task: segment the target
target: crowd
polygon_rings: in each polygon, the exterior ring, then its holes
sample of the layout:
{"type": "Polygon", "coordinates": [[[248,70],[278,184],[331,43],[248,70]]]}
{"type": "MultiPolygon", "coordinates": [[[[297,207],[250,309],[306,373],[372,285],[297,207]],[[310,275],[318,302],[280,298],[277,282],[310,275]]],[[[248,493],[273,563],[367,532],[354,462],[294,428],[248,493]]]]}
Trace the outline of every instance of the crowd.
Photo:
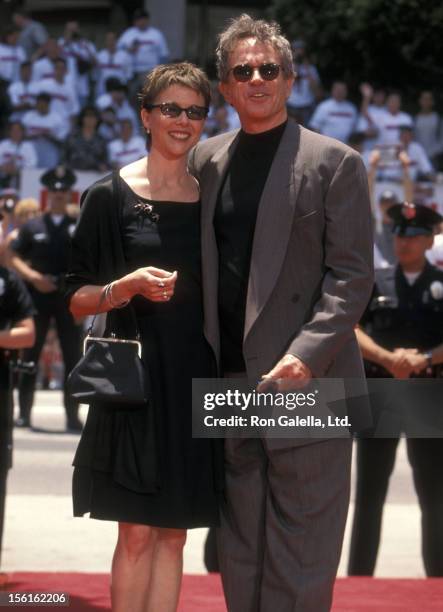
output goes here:
{"type": "MultiPolygon", "coordinates": [[[[0,143],[0,182],[3,190],[0,196],[0,256],[3,263],[16,269],[30,288],[38,312],[36,316],[37,342],[27,353],[30,360],[38,361],[52,317],[56,321],[64,360],[69,370],[78,358],[80,333],[77,323],[63,319],[62,311],[67,314],[59,284],[67,266],[67,246],[75,226],[77,209],[69,209],[70,189],[75,181],[75,171],[92,171],[103,173],[143,158],[150,148],[138,116],[138,94],[146,74],[159,64],[169,61],[169,50],[162,32],[151,26],[148,12],[139,10],[134,15],[133,25],[119,36],[114,32],[107,32],[104,49],[97,50],[93,42],[85,38],[77,22],[67,22],[62,38],[49,37],[43,25],[32,20],[26,12],[15,12],[12,25],[5,30],[0,47],[0,104],[6,111],[0,143]],[[19,201],[21,171],[27,168],[42,168],[42,184],[49,190],[48,211],[42,216],[37,202],[29,199],[19,201]],[[35,299],[35,293],[43,294],[40,304],[35,299]],[[50,304],[47,294],[56,293],[50,304]]],[[[433,248],[431,236],[441,217],[428,219],[421,208],[402,211],[399,218],[392,215],[392,207],[404,200],[420,205],[438,181],[443,161],[443,122],[436,110],[432,91],[422,91],[418,100],[418,111],[414,116],[402,110],[402,93],[362,83],[360,87],[360,105],[351,102],[346,82],[335,81],[326,97],[319,72],[311,62],[303,41],[297,39],[292,45],[296,78],[287,103],[288,114],[311,130],[349,144],[362,156],[368,175],[376,221],[374,261],[377,269],[391,269],[397,265],[408,273],[408,264],[399,260],[399,248],[392,230],[397,227],[400,237],[409,236],[401,215],[417,215],[419,236],[427,236],[417,260],[421,271],[425,266],[424,253],[434,263],[439,264],[438,250],[442,246],[437,235],[433,248]],[[399,192],[383,189],[378,196],[375,185],[381,182],[398,185],[399,192]]],[[[214,82],[208,117],[201,136],[202,140],[240,126],[238,113],[225,100],[214,82]]],[[[31,412],[36,375],[28,372],[21,378],[19,426],[31,425],[31,412]]],[[[376,550],[350,562],[350,573],[373,573],[376,550]]],[[[65,402],[67,429],[81,431],[77,407],[65,402]]],[[[442,575],[441,563],[427,556],[429,575],[442,575]]],[[[431,529],[443,540],[439,520],[435,519],[431,529]]],[[[354,542],[361,538],[362,526],[354,532],[354,542]]],[[[432,280],[443,286],[438,270],[432,280]]],[[[44,377],[50,377],[46,354],[44,377]]],[[[417,339],[417,346],[407,346],[412,350],[424,349],[417,339]]],[[[382,491],[379,502],[379,515],[385,498],[382,491]]],[[[422,487],[433,488],[433,482],[426,481],[422,487]]],[[[387,484],[390,473],[388,469],[383,475],[387,484]]],[[[395,446],[386,451],[395,457],[395,446]]],[[[365,357],[376,359],[368,349],[365,357]]],[[[415,309],[409,315],[417,320],[415,309]]],[[[52,337],[53,352],[58,352],[52,337]]],[[[411,365],[408,375],[416,371],[411,365]]],[[[428,503],[421,498],[422,508],[428,503]]]]}

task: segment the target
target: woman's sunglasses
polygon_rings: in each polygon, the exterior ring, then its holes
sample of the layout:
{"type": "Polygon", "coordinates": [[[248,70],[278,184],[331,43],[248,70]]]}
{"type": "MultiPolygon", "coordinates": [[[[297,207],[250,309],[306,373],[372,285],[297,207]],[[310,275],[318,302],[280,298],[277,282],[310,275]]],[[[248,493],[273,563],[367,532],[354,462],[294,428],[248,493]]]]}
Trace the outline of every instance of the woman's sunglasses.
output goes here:
{"type": "Polygon", "coordinates": [[[185,112],[189,120],[202,120],[206,118],[209,111],[208,107],[193,105],[186,108],[183,108],[172,102],[165,102],[158,104],[148,104],[144,107],[148,110],[159,108],[162,114],[170,118],[176,118],[180,116],[182,112],[185,112]]]}
{"type": "Polygon", "coordinates": [[[278,76],[280,72],[280,65],[275,63],[264,63],[259,66],[255,67],[248,64],[239,64],[228,71],[232,71],[234,78],[239,82],[246,82],[252,79],[255,70],[258,70],[260,76],[263,80],[270,81],[275,80],[278,76]]]}

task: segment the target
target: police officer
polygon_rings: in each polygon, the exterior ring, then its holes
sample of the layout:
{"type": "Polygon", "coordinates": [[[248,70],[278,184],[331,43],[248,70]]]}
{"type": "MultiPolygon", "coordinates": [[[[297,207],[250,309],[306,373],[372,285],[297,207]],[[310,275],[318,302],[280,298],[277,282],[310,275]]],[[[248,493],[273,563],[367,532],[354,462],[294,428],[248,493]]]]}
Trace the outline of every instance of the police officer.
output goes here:
{"type": "MultiPolygon", "coordinates": [[[[392,206],[387,213],[393,222],[394,248],[398,264],[389,268],[377,270],[374,294],[357,334],[368,376],[378,378],[393,377],[399,379],[443,376],[443,272],[430,264],[424,253],[432,246],[435,227],[442,221],[443,217],[428,207],[406,203],[392,206]]],[[[398,437],[380,438],[357,440],[357,480],[355,509],[348,572],[352,575],[373,575],[380,537],[382,513],[390,476],[394,466],[398,437]]],[[[443,576],[443,480],[441,476],[443,461],[443,439],[407,438],[408,459],[413,470],[414,482],[422,514],[422,547],[425,570],[428,576],[443,576]]],[[[397,392],[402,388],[397,386],[394,392],[383,393],[374,407],[380,415],[391,405],[400,410],[406,406],[399,401],[397,392]]],[[[413,395],[413,409],[420,408],[421,415],[429,406],[424,397],[413,395]]]]}
{"type": "MultiPolygon", "coordinates": [[[[35,338],[35,331],[32,316],[34,311],[32,302],[28,292],[22,281],[12,272],[0,265],[0,562],[1,557],[5,502],[7,473],[12,464],[12,379],[10,372],[9,364],[15,355],[16,349],[32,346],[35,338]]],[[[5,577],[0,574],[0,586],[5,577]]]]}
{"type": "MultiPolygon", "coordinates": [[[[70,239],[74,231],[76,220],[65,212],[70,199],[70,190],[76,179],[73,172],[63,167],[58,167],[43,174],[40,181],[48,190],[48,211],[40,217],[30,220],[21,227],[17,238],[11,245],[12,251],[11,264],[27,283],[37,311],[35,320],[36,328],[36,342],[33,348],[25,351],[24,359],[37,363],[52,319],[54,318],[61,347],[65,369],[65,379],[80,357],[81,330],[72,317],[65,303],[63,295],[63,280],[67,270],[70,244],[70,239]]],[[[36,380],[36,374],[22,374],[19,383],[19,394],[20,416],[15,425],[29,428],[36,380]]],[[[79,431],[82,426],[78,416],[78,405],[70,399],[65,393],[64,401],[68,430],[79,431]]]]}

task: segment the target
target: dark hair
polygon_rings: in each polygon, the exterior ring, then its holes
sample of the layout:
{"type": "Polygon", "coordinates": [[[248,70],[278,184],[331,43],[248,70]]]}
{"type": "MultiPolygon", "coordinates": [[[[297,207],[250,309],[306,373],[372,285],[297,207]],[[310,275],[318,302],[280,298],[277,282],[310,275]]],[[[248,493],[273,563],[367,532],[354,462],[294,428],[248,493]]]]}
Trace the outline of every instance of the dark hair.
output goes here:
{"type": "Polygon", "coordinates": [[[150,14],[147,10],[139,8],[135,10],[133,14],[133,21],[135,21],[139,19],[144,18],[150,19],[150,14]]]}
{"type": "Polygon", "coordinates": [[[93,113],[97,120],[97,125],[100,123],[101,119],[100,113],[96,107],[91,105],[86,105],[88,106],[84,106],[78,116],[77,123],[79,128],[82,128],[83,122],[85,116],[93,113]]]}
{"type": "Polygon", "coordinates": [[[127,88],[125,84],[121,82],[118,78],[114,77],[109,77],[105,82],[105,88],[108,93],[112,91],[127,91],[127,88]]]}
{"type": "Polygon", "coordinates": [[[49,103],[51,100],[51,95],[45,92],[40,92],[36,97],[36,101],[43,100],[49,103]]]}
{"type": "Polygon", "coordinates": [[[352,146],[352,145],[356,146],[362,144],[366,139],[366,134],[363,132],[356,131],[351,133],[348,139],[348,145],[352,146]]]}
{"type": "Polygon", "coordinates": [[[152,104],[160,93],[172,85],[179,85],[190,89],[202,95],[204,99],[205,106],[209,106],[211,97],[210,90],[210,84],[206,75],[200,68],[189,62],[178,62],[180,63],[163,64],[158,66],[147,74],[142,90],[139,97],[141,108],[147,108],[149,104],[152,104]]]}
{"type": "Polygon", "coordinates": [[[8,26],[3,28],[1,34],[1,38],[4,43],[7,39],[10,35],[14,34],[19,33],[20,30],[15,26],[11,25],[8,26]]]}
{"type": "Polygon", "coordinates": [[[20,69],[27,67],[32,67],[32,62],[29,60],[24,60],[20,65],[20,69]]]}
{"type": "Polygon", "coordinates": [[[58,63],[62,63],[66,66],[67,66],[67,62],[65,58],[61,57],[56,57],[53,61],[54,64],[58,63]]]}

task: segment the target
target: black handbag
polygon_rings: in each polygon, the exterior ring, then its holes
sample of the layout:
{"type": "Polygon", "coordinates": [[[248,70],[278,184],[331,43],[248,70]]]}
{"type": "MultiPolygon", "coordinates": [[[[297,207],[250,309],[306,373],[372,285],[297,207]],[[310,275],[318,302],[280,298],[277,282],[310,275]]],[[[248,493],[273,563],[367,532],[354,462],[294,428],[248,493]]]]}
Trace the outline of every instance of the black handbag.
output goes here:
{"type": "Polygon", "coordinates": [[[135,340],[119,338],[113,333],[108,337],[96,337],[92,335],[93,326],[106,293],[104,290],[96,313],[84,339],[83,356],[68,376],[66,387],[69,396],[80,403],[89,404],[98,404],[114,403],[125,404],[128,409],[135,408],[148,401],[150,394],[148,376],[142,360],[142,347],[135,314],[131,305],[126,307],[131,310],[135,326],[135,340]]]}

